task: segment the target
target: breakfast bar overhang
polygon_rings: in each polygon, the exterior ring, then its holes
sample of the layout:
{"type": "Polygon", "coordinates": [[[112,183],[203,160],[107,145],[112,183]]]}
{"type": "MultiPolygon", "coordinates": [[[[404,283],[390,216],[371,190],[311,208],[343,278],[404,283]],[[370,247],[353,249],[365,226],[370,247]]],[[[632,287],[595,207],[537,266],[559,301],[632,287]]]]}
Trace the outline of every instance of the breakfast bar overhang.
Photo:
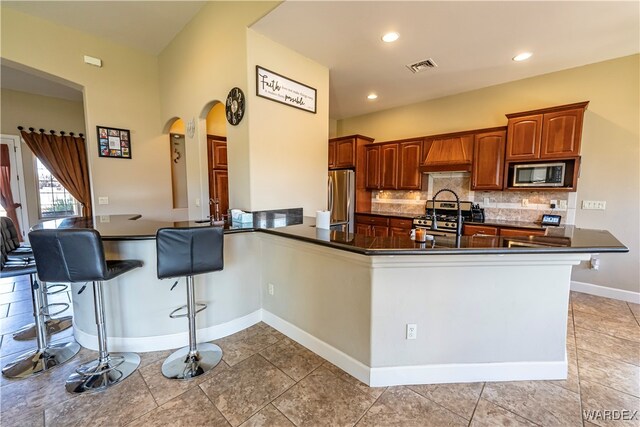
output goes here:
{"type": "MultiPolygon", "coordinates": [[[[566,336],[571,266],[588,259],[590,253],[623,252],[629,250],[607,231],[568,228],[549,237],[524,238],[478,237],[439,237],[421,246],[406,237],[380,238],[319,230],[307,218],[300,224],[278,228],[226,230],[225,237],[225,270],[196,277],[196,299],[210,307],[197,318],[197,334],[201,340],[214,340],[236,332],[262,320],[370,386],[481,381],[563,379],[567,377],[566,336]],[[407,340],[407,324],[417,325],[417,339],[407,340]]],[[[168,316],[184,299],[184,285],[171,290],[174,281],[156,279],[155,231],[162,226],[192,226],[143,219],[130,220],[125,216],[113,216],[83,223],[73,221],[44,223],[44,227],[95,227],[101,232],[108,258],[143,259],[145,266],[117,279],[105,289],[107,331],[111,351],[150,351],[182,347],[187,341],[186,323],[168,316]]],[[[83,347],[96,348],[95,325],[91,305],[82,302],[92,298],[90,287],[78,295],[81,284],[73,285],[75,337],[83,347]]]]}

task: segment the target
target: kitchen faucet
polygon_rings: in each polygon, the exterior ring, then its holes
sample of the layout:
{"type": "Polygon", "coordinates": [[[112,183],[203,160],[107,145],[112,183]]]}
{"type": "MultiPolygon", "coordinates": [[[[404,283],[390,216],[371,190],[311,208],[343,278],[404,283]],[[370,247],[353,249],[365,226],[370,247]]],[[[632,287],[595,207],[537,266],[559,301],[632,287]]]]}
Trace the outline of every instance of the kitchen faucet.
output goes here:
{"type": "Polygon", "coordinates": [[[432,200],[432,215],[431,230],[438,230],[437,223],[435,209],[436,211],[436,201],[437,197],[440,193],[447,192],[452,193],[455,199],[457,206],[456,231],[456,237],[459,238],[462,234],[462,220],[461,207],[459,197],[454,191],[444,188],[435,193],[432,200]]]}

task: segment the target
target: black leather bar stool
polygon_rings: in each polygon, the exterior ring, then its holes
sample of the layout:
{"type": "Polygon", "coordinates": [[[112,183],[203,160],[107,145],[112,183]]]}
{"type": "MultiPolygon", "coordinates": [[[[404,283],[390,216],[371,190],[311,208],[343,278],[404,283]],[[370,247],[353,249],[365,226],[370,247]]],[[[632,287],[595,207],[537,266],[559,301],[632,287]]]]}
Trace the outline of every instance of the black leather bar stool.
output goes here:
{"type": "MultiPolygon", "coordinates": [[[[48,300],[48,296],[67,291],[68,286],[61,284],[49,284],[41,281],[39,290],[41,295],[42,305],[40,309],[43,313],[45,325],[45,329],[48,334],[53,334],[67,329],[72,326],[72,316],[64,316],[57,318],[52,317],[66,311],[69,307],[69,303],[57,303],[49,304],[48,300]],[[52,313],[51,310],[57,307],[57,311],[52,313]]],[[[29,245],[21,244],[18,238],[18,232],[12,220],[7,217],[0,217],[0,229],[3,238],[2,243],[7,254],[8,261],[31,261],[34,259],[32,249],[29,245]]],[[[22,327],[13,333],[14,340],[29,340],[37,337],[37,326],[34,322],[22,327]]]]}
{"type": "Polygon", "coordinates": [[[189,324],[189,345],[174,352],[166,359],[162,366],[162,372],[165,377],[172,379],[187,379],[198,376],[214,368],[220,361],[222,357],[222,351],[219,346],[209,343],[197,343],[195,318],[196,313],[205,309],[206,305],[199,304],[202,308],[196,311],[194,280],[193,275],[223,270],[223,228],[217,227],[193,227],[189,228],[167,228],[159,229],[156,236],[157,252],[157,275],[159,279],[181,277],[186,276],[187,307],[187,315],[176,315],[184,306],[175,310],[169,315],[173,318],[180,317],[187,317],[189,324]]]}
{"type": "Polygon", "coordinates": [[[86,229],[43,229],[30,232],[29,237],[35,257],[39,277],[44,281],[78,283],[93,281],[94,305],[99,353],[98,359],[82,365],[67,379],[66,386],[67,391],[76,393],[101,390],[120,382],[136,370],[140,362],[140,357],[134,353],[109,354],[107,347],[107,338],[104,320],[103,281],[108,281],[126,272],[142,266],[142,262],[138,260],[122,260],[106,261],[100,235],[96,230],[86,229]]]}
{"type": "Polygon", "coordinates": [[[43,305],[43,284],[38,282],[36,278],[36,266],[33,258],[13,259],[8,258],[3,241],[0,250],[0,278],[8,278],[26,275],[30,276],[33,311],[35,323],[35,336],[37,343],[37,349],[22,354],[3,367],[2,374],[9,378],[25,378],[48,370],[69,360],[79,352],[80,346],[75,342],[66,342],[49,345],[45,328],[43,305]]]}

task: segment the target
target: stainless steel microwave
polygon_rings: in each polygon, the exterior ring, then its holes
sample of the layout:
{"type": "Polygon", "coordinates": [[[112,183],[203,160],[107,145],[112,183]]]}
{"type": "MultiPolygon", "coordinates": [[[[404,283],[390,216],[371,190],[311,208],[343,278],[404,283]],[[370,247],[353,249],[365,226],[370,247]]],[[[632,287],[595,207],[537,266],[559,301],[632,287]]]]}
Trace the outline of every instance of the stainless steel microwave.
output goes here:
{"type": "Polygon", "coordinates": [[[514,165],[513,183],[512,184],[513,187],[560,187],[564,186],[565,168],[565,163],[559,162],[555,163],[523,164],[514,165]]]}

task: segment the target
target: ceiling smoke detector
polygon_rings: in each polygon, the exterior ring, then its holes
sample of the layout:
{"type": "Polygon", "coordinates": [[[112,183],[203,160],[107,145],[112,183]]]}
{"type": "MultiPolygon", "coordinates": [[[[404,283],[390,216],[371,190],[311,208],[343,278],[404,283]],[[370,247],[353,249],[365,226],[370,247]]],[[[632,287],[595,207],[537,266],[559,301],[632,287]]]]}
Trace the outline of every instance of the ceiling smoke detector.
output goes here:
{"type": "Polygon", "coordinates": [[[426,70],[429,69],[437,67],[437,65],[433,59],[431,58],[427,58],[429,59],[424,60],[414,63],[406,65],[406,67],[414,73],[418,73],[426,70]]]}

